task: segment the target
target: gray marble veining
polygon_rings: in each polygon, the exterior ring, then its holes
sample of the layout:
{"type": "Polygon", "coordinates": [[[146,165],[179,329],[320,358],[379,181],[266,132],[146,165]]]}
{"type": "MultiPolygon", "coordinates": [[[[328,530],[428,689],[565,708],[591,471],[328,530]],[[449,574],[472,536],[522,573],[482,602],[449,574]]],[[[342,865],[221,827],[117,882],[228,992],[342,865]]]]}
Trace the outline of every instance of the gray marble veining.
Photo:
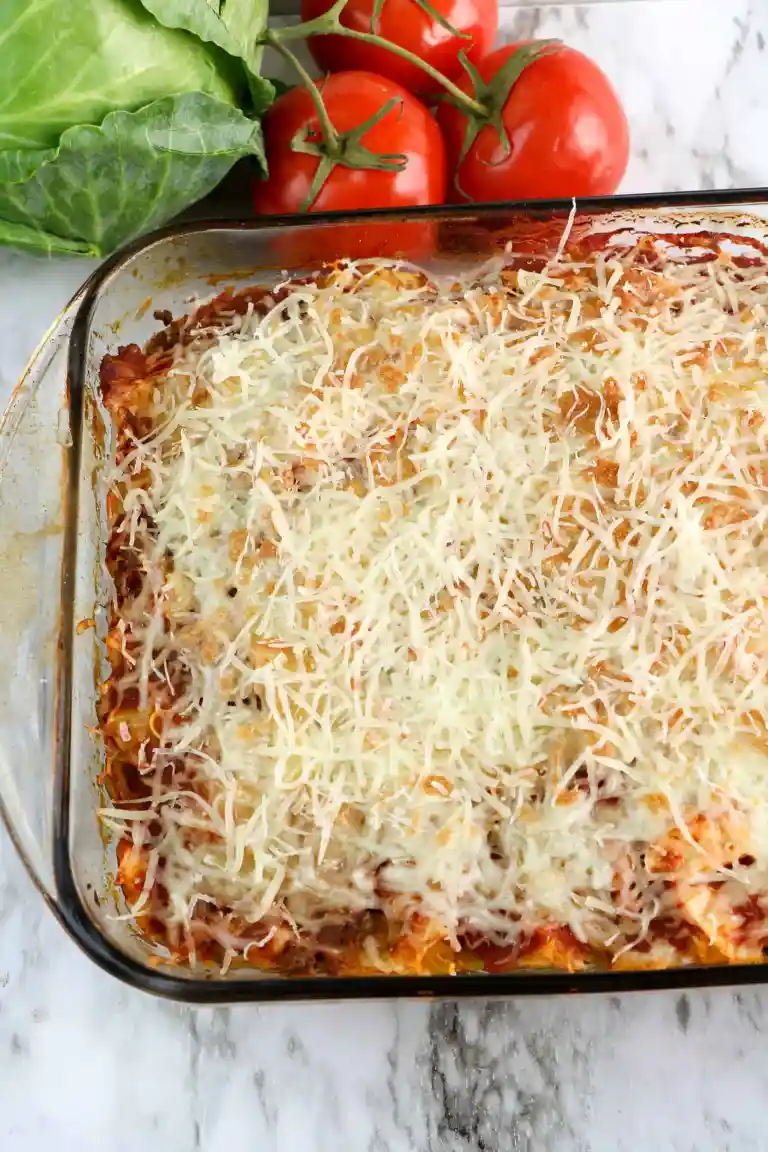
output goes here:
{"type": "MultiPolygon", "coordinates": [[[[460,1003],[384,1003],[189,1010],[134,993],[94,968],[65,936],[32,888],[6,837],[0,833],[0,1148],[9,1152],[192,1152],[496,1152],[766,1152],[768,1068],[762,1049],[768,1030],[768,989],[460,1003]]],[[[764,0],[680,0],[644,2],[504,8],[504,37],[559,36],[594,56],[612,76],[629,111],[634,150],[624,189],[638,191],[768,184],[768,3],[764,0]]],[[[0,392],[4,400],[43,330],[90,269],[88,262],[48,261],[0,251],[0,392]]]]}
{"type": "Polygon", "coordinates": [[[230,1152],[234,1147],[274,1152],[743,1152],[765,1150],[764,1110],[768,1081],[762,1046],[768,1023],[768,991],[747,990],[453,1003],[375,1003],[191,1010],[148,998],[119,985],[90,965],[67,939],[39,901],[5,843],[0,864],[0,1147],[31,1152],[54,1145],[62,1152],[135,1152],[137,1146],[150,1152],[230,1152]]]}

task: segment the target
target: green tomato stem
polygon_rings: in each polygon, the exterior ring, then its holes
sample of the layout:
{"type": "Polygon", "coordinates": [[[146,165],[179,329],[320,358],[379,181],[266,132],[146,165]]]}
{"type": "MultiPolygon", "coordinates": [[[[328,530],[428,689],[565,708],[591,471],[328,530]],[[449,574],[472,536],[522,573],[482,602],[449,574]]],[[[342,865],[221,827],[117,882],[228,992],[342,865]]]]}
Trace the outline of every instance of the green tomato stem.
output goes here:
{"type": "Polygon", "coordinates": [[[475,116],[484,120],[488,118],[488,110],[485,105],[470,96],[435,68],[410,51],[385,39],[377,34],[357,31],[344,26],[339,19],[348,0],[337,0],[321,17],[300,24],[272,30],[266,33],[266,42],[279,50],[279,45],[290,40],[303,40],[310,36],[332,34],[367,43],[385,50],[415,66],[442,86],[451,97],[451,101],[475,116]]]}
{"type": "Polygon", "coordinates": [[[335,0],[334,5],[320,16],[308,21],[267,31],[267,36],[282,42],[294,40],[303,40],[314,35],[325,34],[336,31],[336,23],[348,0],[335,0]]]}
{"type": "Polygon", "coordinates": [[[450,95],[453,101],[478,117],[486,118],[487,110],[484,105],[470,96],[435,68],[410,51],[392,43],[375,34],[362,32],[347,28],[339,23],[335,33],[382,48],[414,65],[441,85],[450,95]]]}
{"type": "Polygon", "coordinates": [[[316,110],[324,143],[328,154],[332,156],[339,155],[342,149],[339,136],[328,115],[321,93],[314,80],[296,55],[275,38],[274,32],[270,31],[266,33],[265,42],[272,47],[293,67],[308,91],[316,110]]]}

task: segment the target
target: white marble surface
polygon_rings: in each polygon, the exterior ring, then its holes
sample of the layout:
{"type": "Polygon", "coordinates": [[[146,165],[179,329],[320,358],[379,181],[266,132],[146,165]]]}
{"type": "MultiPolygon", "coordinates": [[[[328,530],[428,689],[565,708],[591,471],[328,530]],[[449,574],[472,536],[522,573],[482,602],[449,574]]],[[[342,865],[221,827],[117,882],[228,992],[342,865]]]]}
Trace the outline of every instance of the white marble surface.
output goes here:
{"type": "MultiPolygon", "coordinates": [[[[9,1152],[195,1152],[251,1152],[720,1152],[762,1152],[768,1148],[768,1068],[763,1047],[768,1030],[768,989],[460,1004],[369,1004],[190,1010],[152,1000],[117,984],[92,966],[64,935],[32,888],[4,834],[0,834],[0,1148],[9,1152]]],[[[504,13],[508,35],[560,35],[597,58],[613,78],[627,105],[635,136],[625,190],[768,185],[768,1],[678,0],[630,3],[504,13]]],[[[89,269],[84,262],[48,262],[0,251],[0,393],[4,399],[44,329],[89,269]]]]}

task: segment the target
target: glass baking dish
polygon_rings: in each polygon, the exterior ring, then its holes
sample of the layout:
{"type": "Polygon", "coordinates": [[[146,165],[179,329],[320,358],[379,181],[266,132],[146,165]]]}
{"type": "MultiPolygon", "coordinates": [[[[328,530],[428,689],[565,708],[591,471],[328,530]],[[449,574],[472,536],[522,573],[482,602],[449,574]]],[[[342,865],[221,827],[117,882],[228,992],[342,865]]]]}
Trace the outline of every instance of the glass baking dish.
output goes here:
{"type": "MultiPolygon", "coordinates": [[[[768,979],[768,966],[688,966],[649,972],[589,972],[535,971],[431,977],[279,977],[241,970],[203,976],[166,965],[131,929],[109,875],[114,872],[114,847],[104,840],[95,812],[101,800],[97,780],[104,753],[93,730],[98,683],[103,679],[106,583],[103,567],[104,527],[101,465],[108,450],[97,387],[100,359],[119,344],[144,342],[157,327],[152,310],[186,313],[191,298],[210,297],[229,285],[277,282],[288,263],[297,275],[339,255],[364,256],[370,244],[385,235],[430,242],[429,262],[448,267],[473,264],[499,250],[507,241],[541,256],[554,252],[573,211],[569,201],[531,204],[416,210],[404,217],[379,212],[261,222],[205,222],[172,227],[139,241],[107,261],[87,282],[47,335],[15,391],[0,429],[0,539],[2,550],[0,601],[0,805],[11,835],[35,883],[67,931],[98,965],[138,988],[191,1003],[358,997],[496,995],[633,989],[761,982],[768,979]]],[[[578,203],[570,235],[617,231],[680,233],[707,230],[733,237],[733,246],[768,239],[768,191],[605,199],[578,203]]]]}

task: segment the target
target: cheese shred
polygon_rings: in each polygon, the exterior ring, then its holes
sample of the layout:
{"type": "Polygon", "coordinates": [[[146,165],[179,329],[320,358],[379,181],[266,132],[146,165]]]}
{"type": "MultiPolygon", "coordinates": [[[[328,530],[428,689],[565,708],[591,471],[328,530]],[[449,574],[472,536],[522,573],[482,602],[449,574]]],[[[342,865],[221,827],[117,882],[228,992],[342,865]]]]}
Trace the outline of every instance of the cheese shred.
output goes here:
{"type": "Polygon", "coordinates": [[[161,343],[106,358],[102,390],[118,434],[108,479],[112,513],[108,563],[116,591],[102,718],[113,795],[101,818],[124,846],[119,879],[137,923],[186,962],[247,963],[290,971],[455,971],[464,968],[634,966],[761,960],[768,870],[768,349],[768,267],[712,251],[699,263],[646,242],[558,252],[542,271],[506,256],[470,276],[438,275],[395,261],[353,262],[267,292],[217,299],[161,343]]]}

